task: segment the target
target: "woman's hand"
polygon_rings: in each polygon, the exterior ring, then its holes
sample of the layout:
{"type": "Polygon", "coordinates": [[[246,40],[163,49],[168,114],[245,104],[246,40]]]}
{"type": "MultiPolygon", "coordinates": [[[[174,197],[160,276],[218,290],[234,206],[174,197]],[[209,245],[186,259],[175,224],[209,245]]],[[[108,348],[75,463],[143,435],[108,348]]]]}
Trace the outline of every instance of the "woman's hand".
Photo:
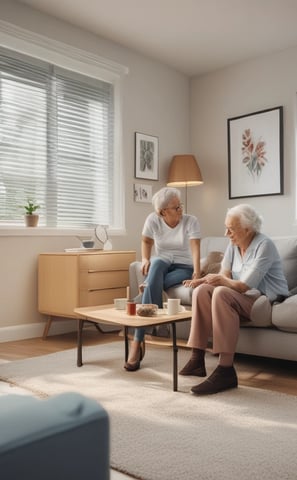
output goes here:
{"type": "Polygon", "coordinates": [[[194,278],[190,280],[185,280],[183,283],[184,286],[194,288],[204,283],[206,283],[215,286],[229,286],[230,282],[228,278],[224,275],[220,274],[207,274],[206,276],[198,278],[194,278]]]}
{"type": "Polygon", "coordinates": [[[141,268],[142,273],[145,277],[147,275],[149,270],[150,266],[151,251],[154,244],[154,240],[148,237],[142,235],[141,254],[142,261],[141,268]]]}
{"type": "Polygon", "coordinates": [[[204,283],[204,278],[191,278],[193,279],[185,280],[182,282],[185,287],[187,287],[194,288],[203,283],[204,283]]]}
{"type": "Polygon", "coordinates": [[[206,283],[215,286],[228,286],[228,278],[225,276],[221,274],[207,274],[204,278],[204,283],[206,283]]]}
{"type": "Polygon", "coordinates": [[[145,259],[147,260],[142,260],[141,269],[143,275],[146,276],[147,276],[150,266],[150,260],[145,259]]]}

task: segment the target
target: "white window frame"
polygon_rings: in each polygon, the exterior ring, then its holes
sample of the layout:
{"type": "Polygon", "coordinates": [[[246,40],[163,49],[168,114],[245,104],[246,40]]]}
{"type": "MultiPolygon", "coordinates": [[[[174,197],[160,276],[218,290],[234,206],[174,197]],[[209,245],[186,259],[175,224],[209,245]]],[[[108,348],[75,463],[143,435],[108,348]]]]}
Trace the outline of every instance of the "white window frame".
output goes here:
{"type": "MultiPolygon", "coordinates": [[[[114,176],[114,197],[113,201],[114,209],[114,226],[108,228],[109,233],[113,235],[119,235],[125,233],[124,171],[123,167],[122,148],[121,86],[123,75],[128,74],[128,68],[124,66],[85,51],[29,31],[4,21],[0,20],[0,45],[30,56],[52,63],[65,69],[68,69],[100,80],[112,82],[114,86],[115,104],[114,158],[115,158],[114,170],[116,173],[114,176]]],[[[60,236],[92,233],[86,229],[81,230],[77,229],[47,228],[39,227],[35,229],[29,229],[19,226],[14,227],[0,226],[0,236],[20,235],[53,236],[60,236]]]]}

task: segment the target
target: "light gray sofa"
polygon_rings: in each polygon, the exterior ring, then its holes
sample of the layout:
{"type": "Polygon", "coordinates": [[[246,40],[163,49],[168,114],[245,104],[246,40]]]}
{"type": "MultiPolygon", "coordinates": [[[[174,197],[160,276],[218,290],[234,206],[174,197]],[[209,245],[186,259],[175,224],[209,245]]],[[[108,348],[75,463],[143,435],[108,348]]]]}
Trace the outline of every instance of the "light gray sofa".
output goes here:
{"type": "Polygon", "coordinates": [[[77,393],[69,392],[46,399],[40,399],[25,395],[12,394],[0,396],[0,472],[1,480],[14,480],[23,478],[33,480],[80,480],[84,479],[93,480],[109,480],[110,476],[109,455],[109,421],[107,412],[95,400],[89,399],[77,393]]]}
{"type": "MultiPolygon", "coordinates": [[[[275,237],[273,240],[280,254],[291,296],[281,303],[271,305],[264,296],[260,296],[254,304],[252,312],[252,321],[242,324],[236,352],[239,353],[297,361],[297,237],[275,237]]],[[[207,261],[215,252],[224,252],[229,240],[225,237],[206,237],[201,240],[201,265],[210,271],[213,265],[207,261]]],[[[166,290],[165,295],[171,298],[180,298],[182,304],[191,309],[191,300],[192,290],[181,285],[166,290]]],[[[140,268],[140,262],[133,262],[129,268],[131,297],[138,296],[138,286],[143,280],[140,268]]],[[[177,336],[182,339],[187,339],[189,334],[190,321],[177,323],[177,336]]]]}

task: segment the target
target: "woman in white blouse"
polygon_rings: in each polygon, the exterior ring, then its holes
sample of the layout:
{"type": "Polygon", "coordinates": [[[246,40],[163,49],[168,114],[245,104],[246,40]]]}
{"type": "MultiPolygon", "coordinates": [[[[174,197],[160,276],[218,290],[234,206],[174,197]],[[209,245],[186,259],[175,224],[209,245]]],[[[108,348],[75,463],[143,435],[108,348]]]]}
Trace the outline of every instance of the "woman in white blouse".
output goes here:
{"type": "MultiPolygon", "coordinates": [[[[163,291],[174,285],[180,284],[187,279],[200,278],[200,224],[195,216],[183,214],[183,206],[180,201],[181,195],[178,189],[170,187],[164,187],[154,195],[152,201],[155,210],[147,217],[143,227],[141,248],[142,258],[142,273],[146,276],[142,298],[142,303],[153,303],[162,308],[162,295],[163,291]],[[151,255],[154,246],[155,256],[151,255]]],[[[128,371],[135,371],[139,369],[141,361],[144,355],[144,340],[145,330],[139,327],[135,332],[134,339],[131,343],[129,357],[124,367],[128,371]]]]}

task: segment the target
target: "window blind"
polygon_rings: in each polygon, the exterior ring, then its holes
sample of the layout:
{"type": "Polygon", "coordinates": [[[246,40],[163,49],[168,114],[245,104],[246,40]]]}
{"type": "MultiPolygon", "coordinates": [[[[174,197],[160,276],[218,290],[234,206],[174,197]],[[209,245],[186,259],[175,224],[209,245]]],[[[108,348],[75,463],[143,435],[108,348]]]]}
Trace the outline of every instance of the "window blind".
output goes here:
{"type": "Polygon", "coordinates": [[[112,84],[76,73],[5,49],[0,49],[0,224],[23,224],[23,211],[20,207],[28,199],[32,199],[41,205],[39,224],[49,227],[60,227],[87,228],[100,223],[113,226],[114,193],[113,189],[114,161],[114,89],[112,84]]]}

